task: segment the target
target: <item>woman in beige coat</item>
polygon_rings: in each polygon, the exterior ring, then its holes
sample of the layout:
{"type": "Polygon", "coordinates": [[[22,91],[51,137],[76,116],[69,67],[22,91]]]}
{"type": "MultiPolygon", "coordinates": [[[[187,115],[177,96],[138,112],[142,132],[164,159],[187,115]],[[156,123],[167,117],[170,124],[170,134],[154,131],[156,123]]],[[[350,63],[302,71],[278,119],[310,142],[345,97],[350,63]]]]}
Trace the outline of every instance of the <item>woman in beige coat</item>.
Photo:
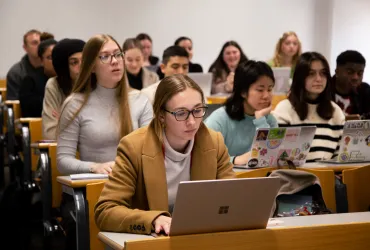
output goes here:
{"type": "Polygon", "coordinates": [[[182,181],[224,179],[235,177],[229,158],[228,152],[220,133],[207,128],[202,121],[207,109],[202,91],[198,85],[187,76],[179,75],[174,75],[164,78],[160,83],[156,92],[154,104],[154,118],[148,127],[141,128],[122,138],[118,147],[116,161],[109,179],[102,192],[99,200],[95,207],[95,217],[98,227],[103,231],[125,232],[143,234],[150,234],[153,230],[158,234],[161,230],[168,235],[171,222],[171,214],[176,196],[178,184],[182,181]]]}

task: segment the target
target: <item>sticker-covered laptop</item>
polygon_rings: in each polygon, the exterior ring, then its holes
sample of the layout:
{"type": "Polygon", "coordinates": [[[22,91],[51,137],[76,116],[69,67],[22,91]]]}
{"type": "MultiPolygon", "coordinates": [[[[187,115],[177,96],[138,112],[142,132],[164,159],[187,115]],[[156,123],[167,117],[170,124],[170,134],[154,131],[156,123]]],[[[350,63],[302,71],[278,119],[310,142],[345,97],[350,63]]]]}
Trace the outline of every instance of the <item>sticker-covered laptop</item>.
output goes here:
{"type": "Polygon", "coordinates": [[[291,161],[296,167],[305,164],[307,155],[309,152],[311,144],[315,134],[316,128],[315,126],[307,126],[305,127],[297,127],[275,128],[263,128],[257,129],[251,148],[251,158],[245,166],[234,166],[237,167],[256,168],[261,167],[278,167],[278,159],[281,166],[288,165],[286,160],[291,161]]]}
{"type": "Polygon", "coordinates": [[[370,120],[351,120],[346,122],[344,126],[342,137],[339,145],[340,147],[338,152],[338,156],[333,159],[329,160],[321,160],[317,162],[332,163],[353,163],[370,162],[370,120]]]}

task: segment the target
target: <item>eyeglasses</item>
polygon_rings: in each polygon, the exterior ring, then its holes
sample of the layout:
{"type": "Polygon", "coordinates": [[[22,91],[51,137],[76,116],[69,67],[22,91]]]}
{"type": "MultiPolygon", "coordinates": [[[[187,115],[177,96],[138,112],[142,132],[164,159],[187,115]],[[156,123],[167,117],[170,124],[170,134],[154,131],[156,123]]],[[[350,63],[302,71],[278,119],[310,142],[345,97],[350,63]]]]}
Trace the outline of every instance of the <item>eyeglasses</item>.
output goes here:
{"type": "Polygon", "coordinates": [[[104,55],[98,56],[102,63],[107,64],[107,63],[111,63],[113,59],[113,57],[118,61],[124,60],[123,59],[123,52],[116,52],[118,53],[108,55],[104,55]]]}
{"type": "Polygon", "coordinates": [[[173,112],[169,111],[165,109],[163,110],[173,115],[177,121],[184,121],[188,119],[190,115],[190,113],[192,114],[194,118],[200,118],[204,117],[208,108],[209,107],[205,106],[203,107],[199,107],[192,110],[188,110],[184,109],[185,110],[180,110],[173,112]]]}

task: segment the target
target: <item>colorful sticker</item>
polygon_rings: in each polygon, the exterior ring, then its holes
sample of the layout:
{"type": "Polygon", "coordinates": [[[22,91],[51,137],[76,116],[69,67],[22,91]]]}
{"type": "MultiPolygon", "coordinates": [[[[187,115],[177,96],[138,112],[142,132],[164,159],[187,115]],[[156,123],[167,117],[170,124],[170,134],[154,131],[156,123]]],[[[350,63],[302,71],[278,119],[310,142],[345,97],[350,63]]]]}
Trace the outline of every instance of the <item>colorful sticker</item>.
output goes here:
{"type": "Polygon", "coordinates": [[[285,135],[286,131],[286,128],[273,128],[275,129],[270,129],[268,136],[268,139],[271,140],[283,139],[285,135]]]}
{"type": "Polygon", "coordinates": [[[301,130],[300,128],[291,128],[287,129],[285,136],[285,141],[294,142],[296,142],[301,130]]]}
{"type": "Polygon", "coordinates": [[[269,163],[268,160],[264,159],[260,159],[260,166],[263,167],[269,167],[269,163]]]}
{"type": "Polygon", "coordinates": [[[349,157],[348,153],[344,152],[346,153],[341,153],[339,156],[339,161],[346,162],[344,161],[348,161],[349,157]]]}
{"type": "Polygon", "coordinates": [[[269,159],[269,166],[273,166],[275,158],[272,156],[270,156],[269,159]]]}
{"type": "Polygon", "coordinates": [[[252,168],[257,166],[258,164],[258,159],[251,159],[250,161],[249,159],[248,166],[248,167],[252,168]]]}
{"type": "Polygon", "coordinates": [[[281,151],[280,149],[278,155],[279,159],[285,159],[285,160],[289,158],[291,151],[291,149],[282,149],[281,151]]]}
{"type": "Polygon", "coordinates": [[[365,122],[364,127],[364,129],[369,129],[370,125],[370,122],[365,122]]]}
{"type": "Polygon", "coordinates": [[[360,151],[354,151],[350,153],[350,155],[349,160],[364,161],[365,159],[365,158],[361,153],[360,151]]]}
{"type": "Polygon", "coordinates": [[[258,148],[253,148],[251,151],[251,157],[253,158],[257,158],[258,156],[258,152],[259,154],[258,148]]]}
{"type": "Polygon", "coordinates": [[[259,141],[263,141],[267,140],[267,136],[269,131],[267,130],[258,130],[256,140],[259,141]]]}
{"type": "Polygon", "coordinates": [[[348,146],[348,145],[351,140],[352,139],[348,136],[347,135],[344,139],[345,145],[348,146]]]}
{"type": "Polygon", "coordinates": [[[280,140],[278,139],[275,139],[267,141],[267,146],[269,149],[273,149],[278,148],[281,144],[282,142],[281,138],[280,140]]]}
{"type": "Polygon", "coordinates": [[[297,156],[297,160],[302,161],[306,159],[306,155],[304,153],[300,153],[298,157],[297,156]]]}
{"type": "Polygon", "coordinates": [[[310,148],[310,144],[307,142],[305,143],[303,143],[302,146],[302,151],[306,151],[310,148]]]}
{"type": "Polygon", "coordinates": [[[265,156],[267,153],[268,152],[266,148],[263,148],[261,149],[259,154],[262,156],[265,156]]]}
{"type": "Polygon", "coordinates": [[[296,157],[300,154],[301,150],[298,148],[294,148],[296,149],[292,149],[291,153],[291,157],[295,158],[296,157]]]}
{"type": "Polygon", "coordinates": [[[368,136],[365,140],[366,145],[370,147],[370,136],[368,136]]]}
{"type": "Polygon", "coordinates": [[[357,145],[359,140],[359,138],[358,137],[354,137],[352,141],[353,145],[357,145]]]}

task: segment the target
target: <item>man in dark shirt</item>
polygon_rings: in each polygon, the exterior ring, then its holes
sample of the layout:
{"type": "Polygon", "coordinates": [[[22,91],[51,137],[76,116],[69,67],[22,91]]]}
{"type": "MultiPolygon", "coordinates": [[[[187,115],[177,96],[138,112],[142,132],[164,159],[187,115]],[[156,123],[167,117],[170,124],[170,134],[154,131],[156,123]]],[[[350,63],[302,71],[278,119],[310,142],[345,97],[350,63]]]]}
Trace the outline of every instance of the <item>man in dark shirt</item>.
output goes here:
{"type": "Polygon", "coordinates": [[[366,63],[365,59],[358,51],[348,50],[339,55],[337,58],[337,65],[333,79],[333,99],[342,109],[346,115],[351,115],[358,114],[364,119],[370,119],[370,86],[366,83],[363,82],[363,75],[366,63]]]}
{"type": "Polygon", "coordinates": [[[38,55],[38,46],[40,43],[40,32],[36,30],[30,30],[24,35],[23,40],[23,47],[26,53],[21,60],[21,61],[13,65],[7,74],[7,100],[19,100],[19,91],[20,85],[23,79],[27,76],[33,77],[36,81],[39,79],[43,79],[44,77],[43,69],[41,65],[41,60],[38,55]]]}

